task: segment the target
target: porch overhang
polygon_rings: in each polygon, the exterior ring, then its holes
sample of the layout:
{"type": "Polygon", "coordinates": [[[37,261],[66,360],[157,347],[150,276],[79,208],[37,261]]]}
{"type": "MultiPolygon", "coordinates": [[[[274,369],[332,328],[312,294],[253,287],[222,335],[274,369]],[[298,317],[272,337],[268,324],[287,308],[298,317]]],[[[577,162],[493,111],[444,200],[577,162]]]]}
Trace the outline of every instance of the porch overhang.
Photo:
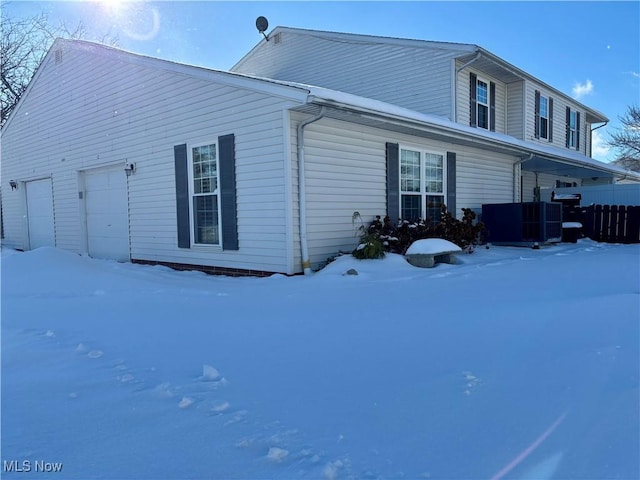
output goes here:
{"type": "Polygon", "coordinates": [[[317,115],[324,106],[325,117],[399,133],[446,142],[453,145],[461,145],[512,156],[515,165],[520,164],[524,171],[547,173],[563,177],[585,179],[589,178],[628,179],[640,182],[640,174],[598,161],[575,151],[523,140],[500,133],[487,131],[453,122],[447,118],[425,114],[379,101],[319,87],[303,86],[310,92],[306,103],[292,107],[291,111],[312,115],[317,115]]]}
{"type": "Polygon", "coordinates": [[[562,177],[581,179],[592,179],[603,178],[612,179],[624,175],[619,172],[608,171],[598,167],[593,167],[565,160],[548,158],[534,155],[531,159],[526,160],[520,165],[523,171],[546,174],[562,177]]]}

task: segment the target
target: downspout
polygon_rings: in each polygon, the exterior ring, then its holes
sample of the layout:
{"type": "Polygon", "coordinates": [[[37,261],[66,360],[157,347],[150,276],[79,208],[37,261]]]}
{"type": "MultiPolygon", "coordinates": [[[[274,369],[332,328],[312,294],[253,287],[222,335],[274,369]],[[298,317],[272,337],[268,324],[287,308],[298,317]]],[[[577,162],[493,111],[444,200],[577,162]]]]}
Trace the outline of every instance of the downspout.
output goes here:
{"type": "Polygon", "coordinates": [[[299,207],[299,220],[302,266],[304,274],[311,275],[311,265],[309,257],[307,237],[306,204],[305,164],[304,153],[304,127],[319,120],[325,116],[325,108],[323,105],[318,115],[299,124],[297,128],[297,146],[298,168],[298,185],[299,207]]]}
{"type": "Polygon", "coordinates": [[[453,92],[454,98],[453,96],[454,114],[454,122],[458,123],[457,116],[457,82],[459,73],[465,68],[475,62],[479,59],[481,55],[481,51],[478,51],[475,57],[471,60],[459,67],[455,70],[455,74],[453,86],[453,92]]]}
{"type": "Polygon", "coordinates": [[[607,121],[602,124],[594,128],[591,128],[590,132],[589,153],[588,157],[592,158],[592,150],[593,136],[593,132],[598,129],[606,126],[609,122],[607,121]]]}
{"type": "MultiPolygon", "coordinates": [[[[517,191],[516,172],[516,168],[523,163],[532,159],[534,155],[531,153],[529,153],[528,157],[521,157],[521,159],[517,161],[513,164],[513,203],[517,202],[517,191]]],[[[522,192],[520,192],[520,202],[522,202],[522,192]]]]}

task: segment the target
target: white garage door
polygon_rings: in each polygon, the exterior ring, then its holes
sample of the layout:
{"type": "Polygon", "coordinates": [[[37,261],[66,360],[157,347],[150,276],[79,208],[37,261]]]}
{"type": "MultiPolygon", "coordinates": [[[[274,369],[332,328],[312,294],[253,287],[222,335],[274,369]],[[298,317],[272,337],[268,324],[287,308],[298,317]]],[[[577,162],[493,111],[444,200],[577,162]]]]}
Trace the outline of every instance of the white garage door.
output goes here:
{"type": "Polygon", "coordinates": [[[43,179],[41,180],[26,182],[27,213],[28,223],[29,247],[31,249],[46,246],[55,246],[54,222],[53,203],[51,179],[43,179]]]}
{"type": "Polygon", "coordinates": [[[85,203],[88,250],[89,255],[96,258],[105,258],[120,261],[130,261],[129,245],[128,210],[126,174],[121,166],[113,169],[85,172],[85,203]]]}

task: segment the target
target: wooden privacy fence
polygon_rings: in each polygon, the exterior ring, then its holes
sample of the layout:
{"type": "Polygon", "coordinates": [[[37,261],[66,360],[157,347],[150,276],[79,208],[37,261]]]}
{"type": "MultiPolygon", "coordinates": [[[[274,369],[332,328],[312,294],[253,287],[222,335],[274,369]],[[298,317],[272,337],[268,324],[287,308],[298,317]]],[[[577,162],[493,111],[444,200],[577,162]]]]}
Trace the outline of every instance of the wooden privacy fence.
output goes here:
{"type": "Polygon", "coordinates": [[[585,209],[582,209],[583,219],[584,234],[593,240],[601,242],[614,243],[640,243],[640,206],[591,205],[585,209]]]}

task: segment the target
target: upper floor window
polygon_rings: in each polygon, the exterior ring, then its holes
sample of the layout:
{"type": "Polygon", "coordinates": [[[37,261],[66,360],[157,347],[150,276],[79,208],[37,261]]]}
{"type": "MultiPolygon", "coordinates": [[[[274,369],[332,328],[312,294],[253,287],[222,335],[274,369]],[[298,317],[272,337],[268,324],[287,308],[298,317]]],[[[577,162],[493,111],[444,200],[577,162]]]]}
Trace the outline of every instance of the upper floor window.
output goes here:
{"type": "Polygon", "coordinates": [[[495,131],[495,83],[486,81],[477,77],[476,73],[470,73],[470,125],[476,127],[485,129],[495,131]]]}
{"type": "Polygon", "coordinates": [[[442,154],[410,149],[400,148],[400,217],[405,220],[430,219],[436,222],[440,217],[441,209],[444,204],[445,185],[444,172],[444,158],[442,154]]]}
{"type": "Polygon", "coordinates": [[[482,81],[478,79],[476,88],[477,108],[477,126],[480,128],[489,129],[489,94],[488,87],[487,83],[482,81]]]}
{"type": "Polygon", "coordinates": [[[579,150],[580,119],[580,113],[567,107],[566,110],[566,147],[569,148],[579,150]]]}
{"type": "Polygon", "coordinates": [[[548,97],[542,96],[539,91],[535,91],[535,137],[538,138],[546,139],[551,143],[553,133],[552,129],[553,125],[553,99],[548,97]]]}
{"type": "Polygon", "coordinates": [[[540,105],[539,130],[540,138],[548,138],[548,121],[549,123],[548,114],[548,99],[545,97],[540,97],[540,105]]]}

